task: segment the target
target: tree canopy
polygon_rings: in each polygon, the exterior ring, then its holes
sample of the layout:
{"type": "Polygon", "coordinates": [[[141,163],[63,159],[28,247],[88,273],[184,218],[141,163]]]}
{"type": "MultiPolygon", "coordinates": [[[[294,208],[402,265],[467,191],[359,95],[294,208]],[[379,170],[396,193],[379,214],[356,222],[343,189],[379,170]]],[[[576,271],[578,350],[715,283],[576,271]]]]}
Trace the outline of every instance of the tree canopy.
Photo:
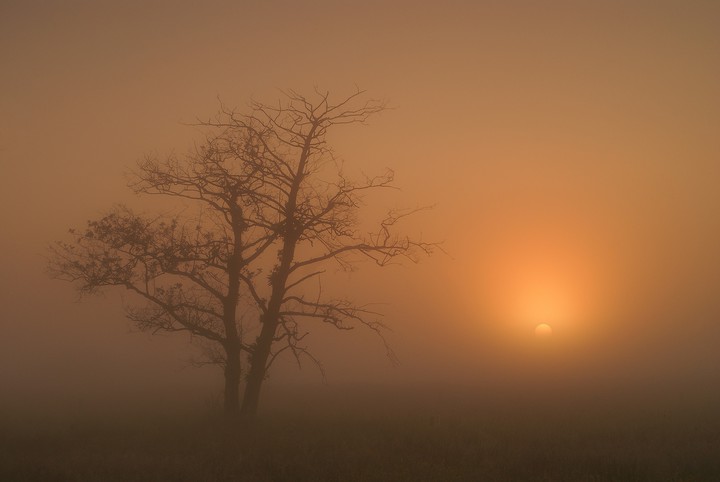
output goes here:
{"type": "Polygon", "coordinates": [[[389,210],[372,231],[360,226],[359,217],[365,194],[393,187],[394,173],[390,170],[376,176],[350,179],[326,139],[329,131],[344,125],[363,123],[386,108],[384,101],[366,100],[361,90],[334,102],[329,93],[316,91],[310,97],[289,90],[277,104],[251,103],[246,113],[222,107],[216,118],[199,123],[207,131],[204,140],[185,155],[146,156],[133,172],[130,187],[139,195],[164,195],[195,205],[195,211],[152,216],[140,215],[121,205],[97,220],[89,221],[85,229],[72,231],[72,241],[55,244],[49,270],[56,277],[74,282],[83,294],[115,286],[134,292],[143,303],[128,305],[128,315],[140,328],[152,331],[185,331],[210,343],[213,360],[223,364],[225,372],[225,408],[230,414],[239,411],[248,418],[257,412],[261,385],[278,353],[288,350],[299,360],[303,355],[315,360],[302,341],[309,331],[307,323],[314,319],[346,330],[362,324],[382,336],[382,327],[374,311],[347,298],[327,298],[315,283],[326,274],[328,262],[348,270],[363,258],[383,267],[399,257],[415,261],[421,255],[431,254],[437,245],[398,233],[398,223],[418,210],[389,210]],[[240,407],[239,392],[243,359],[247,360],[245,391],[240,407]],[[251,333],[246,325],[254,323],[259,328],[251,333]],[[253,313],[251,321],[241,313],[253,313]]]}

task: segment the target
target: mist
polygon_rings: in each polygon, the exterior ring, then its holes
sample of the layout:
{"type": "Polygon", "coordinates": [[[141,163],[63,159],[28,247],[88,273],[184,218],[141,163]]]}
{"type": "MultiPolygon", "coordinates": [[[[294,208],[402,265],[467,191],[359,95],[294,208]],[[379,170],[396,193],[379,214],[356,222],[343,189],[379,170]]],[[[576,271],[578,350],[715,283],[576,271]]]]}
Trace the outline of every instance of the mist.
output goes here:
{"type": "MultiPolygon", "coordinates": [[[[369,421],[369,434],[413,417],[436,427],[463,425],[463,414],[472,414],[468,427],[490,425],[514,417],[548,417],[562,426],[612,413],[619,426],[630,428],[638,413],[663,413],[679,427],[692,426],[672,414],[693,412],[716,436],[720,372],[720,255],[719,127],[720,121],[719,6],[699,0],[679,2],[411,2],[178,2],[3,2],[0,6],[0,169],[0,307],[0,410],[9,433],[29,434],[28,421],[106,419],[108,413],[129,421],[152,413],[219,416],[223,385],[221,368],[197,364],[203,355],[186,333],[142,333],[124,314],[130,295],[117,288],[81,300],[74,286],[48,277],[49,246],[121,203],[147,215],[182,211],[188,205],[155,196],[136,196],[127,186],[129,174],[143,156],[185,153],[203,141],[201,124],[225,106],[243,112],[252,99],[273,105],[287,88],[309,94],[316,87],[340,99],[361,87],[371,99],[387,100],[389,108],[361,125],[334,129],[327,139],[350,178],[393,170],[398,189],[368,196],[359,221],[364,230],[383,210],[426,207],[401,225],[405,234],[441,245],[432,256],[379,268],[371,262],[358,262],[350,272],[334,267],[324,274],[323,290],[374,307],[389,330],[383,332],[399,363],[392,362],[381,339],[369,329],[339,330],[321,323],[308,325],[307,345],[325,371],[283,355],[270,371],[260,399],[260,420],[369,421]],[[550,337],[536,337],[535,327],[542,322],[553,327],[550,337]]],[[[696,454],[677,455],[693,480],[710,480],[720,469],[696,454]]],[[[666,431],[656,435],[668,445],[701,443],[691,433],[666,431]]],[[[635,480],[664,474],[649,457],[636,464],[635,480]]],[[[577,473],[545,470],[559,480],[573,480],[577,473]]],[[[471,472],[514,479],[498,465],[497,472],[471,472]]],[[[521,449],[507,460],[527,460],[521,449]]],[[[297,480],[290,471],[274,480],[297,480]]],[[[233,480],[216,474],[206,480],[233,480]]]]}

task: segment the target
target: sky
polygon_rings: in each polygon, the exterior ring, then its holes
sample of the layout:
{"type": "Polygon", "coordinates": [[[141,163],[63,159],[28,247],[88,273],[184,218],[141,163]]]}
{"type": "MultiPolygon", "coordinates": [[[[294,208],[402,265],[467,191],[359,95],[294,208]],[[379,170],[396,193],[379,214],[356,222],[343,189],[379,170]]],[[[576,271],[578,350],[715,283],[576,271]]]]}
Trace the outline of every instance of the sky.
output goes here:
{"type": "MultiPolygon", "coordinates": [[[[153,212],[153,200],[135,198],[126,187],[126,174],[145,153],[184,152],[199,135],[189,124],[216,114],[220,102],[242,108],[251,98],[273,103],[285,88],[309,93],[315,85],[341,97],[359,87],[393,107],[364,126],[339,129],[330,140],[347,165],[371,174],[392,167],[402,190],[381,201],[393,206],[434,205],[407,226],[408,232],[442,242],[445,252],[420,263],[378,270],[364,264],[356,273],[335,273],[332,283],[364,302],[380,302],[401,366],[391,367],[372,333],[336,333],[326,327],[313,328],[312,348],[325,363],[329,383],[384,383],[539,384],[557,382],[597,386],[617,384],[706,387],[720,376],[720,189],[720,142],[720,5],[713,1],[454,1],[432,2],[268,1],[210,2],[0,0],[0,309],[0,383],[17,403],[64,396],[87,398],[124,393],[211,393],[220,386],[219,372],[187,367],[193,353],[182,336],[151,336],[137,332],[123,316],[119,291],[79,302],[72,286],[46,276],[47,246],[120,202],[153,212]],[[554,327],[551,339],[536,339],[533,329],[541,322],[554,327]]],[[[288,362],[270,374],[277,383],[319,383],[319,375],[308,365],[301,373],[288,362]]]]}

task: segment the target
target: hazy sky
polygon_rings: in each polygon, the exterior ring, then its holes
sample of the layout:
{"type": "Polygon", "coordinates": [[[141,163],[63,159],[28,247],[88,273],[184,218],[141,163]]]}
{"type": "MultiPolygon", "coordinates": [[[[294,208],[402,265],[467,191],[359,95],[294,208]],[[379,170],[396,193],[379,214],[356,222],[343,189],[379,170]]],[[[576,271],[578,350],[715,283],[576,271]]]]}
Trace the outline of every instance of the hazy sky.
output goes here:
{"type": "MultiPolygon", "coordinates": [[[[443,239],[448,253],[412,266],[337,275],[337,284],[361,301],[381,301],[402,366],[389,367],[380,344],[368,333],[336,333],[320,328],[312,346],[327,365],[329,381],[378,380],[391,383],[452,380],[473,383],[519,374],[523,377],[561,376],[594,379],[622,376],[709,384],[720,375],[720,141],[720,3],[708,0],[598,1],[276,2],[0,1],[0,331],[0,384],[23,399],[82,389],[82,393],[215,386],[214,372],[181,369],[188,350],[182,336],[152,337],[131,332],[115,292],[79,305],[71,286],[47,279],[44,269],[47,245],[121,201],[152,211],[152,203],[131,199],[123,175],[144,153],[184,151],[198,134],[184,123],[215,114],[220,100],[239,107],[251,97],[273,102],[282,87],[308,92],[314,85],[344,95],[358,85],[395,106],[365,127],[338,130],[332,141],[347,163],[370,173],[393,167],[403,191],[386,201],[394,206],[437,205],[407,228],[429,239],[443,239]],[[541,321],[553,325],[552,346],[534,338],[532,329],[541,321]]],[[[290,380],[298,374],[289,364],[275,372],[276,380],[290,380]]],[[[300,378],[319,381],[310,367],[300,378]]]]}

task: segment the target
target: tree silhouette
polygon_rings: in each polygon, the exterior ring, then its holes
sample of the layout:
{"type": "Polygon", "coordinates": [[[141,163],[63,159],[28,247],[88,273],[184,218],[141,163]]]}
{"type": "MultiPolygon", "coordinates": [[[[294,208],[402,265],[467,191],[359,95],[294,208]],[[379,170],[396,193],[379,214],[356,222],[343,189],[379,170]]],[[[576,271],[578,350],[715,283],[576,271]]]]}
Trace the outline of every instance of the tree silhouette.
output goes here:
{"type": "Polygon", "coordinates": [[[128,307],[128,315],[140,328],[156,331],[184,331],[210,342],[225,370],[225,410],[251,419],[256,414],[262,385],[274,360],[282,351],[290,351],[299,362],[304,355],[315,361],[302,341],[312,320],[328,323],[342,330],[364,325],[382,337],[383,326],[373,311],[346,298],[326,298],[317,286],[329,262],[348,270],[364,257],[383,267],[400,256],[415,261],[420,254],[430,254],[437,245],[396,233],[397,223],[418,210],[389,211],[372,232],[361,232],[358,217],[364,194],[393,186],[393,171],[356,181],[346,177],[327,140],[327,132],[336,126],[361,123],[385,109],[385,103],[364,99],[362,90],[333,103],[328,92],[315,91],[311,98],[289,90],[275,106],[253,101],[247,114],[223,108],[215,119],[199,123],[210,132],[198,147],[185,156],[149,157],[140,162],[130,184],[136,193],[162,195],[185,199],[199,208],[194,213],[148,218],[121,206],[99,220],[90,222],[83,232],[73,232],[73,243],[56,243],[50,265],[53,276],[77,282],[81,292],[91,293],[108,286],[121,286],[137,294],[147,305],[128,307]],[[239,391],[243,353],[248,360],[244,396],[240,407],[239,391]],[[253,333],[253,320],[239,318],[239,306],[256,315],[253,333]]]}

